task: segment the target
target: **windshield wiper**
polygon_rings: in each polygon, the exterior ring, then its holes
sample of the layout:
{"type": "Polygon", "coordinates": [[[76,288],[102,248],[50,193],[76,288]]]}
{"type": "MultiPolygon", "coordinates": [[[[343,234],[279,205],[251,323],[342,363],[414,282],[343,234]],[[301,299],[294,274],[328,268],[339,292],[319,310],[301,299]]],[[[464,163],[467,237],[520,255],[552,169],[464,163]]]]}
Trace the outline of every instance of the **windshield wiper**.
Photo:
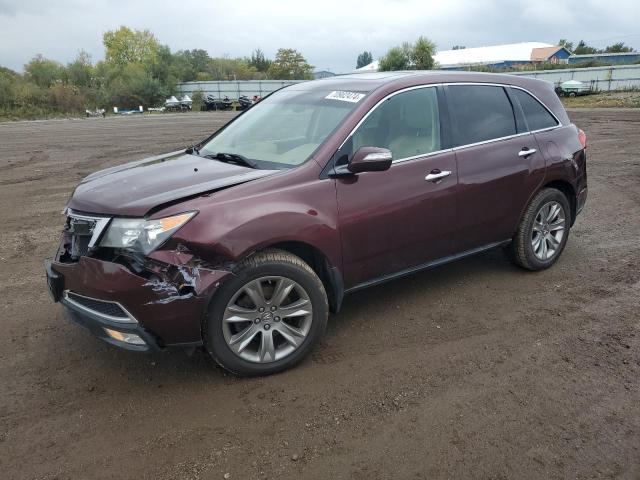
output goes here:
{"type": "Polygon", "coordinates": [[[259,168],[256,162],[240,154],[219,152],[215,154],[207,154],[202,156],[205,158],[215,159],[227,163],[234,163],[255,169],[259,168]]]}

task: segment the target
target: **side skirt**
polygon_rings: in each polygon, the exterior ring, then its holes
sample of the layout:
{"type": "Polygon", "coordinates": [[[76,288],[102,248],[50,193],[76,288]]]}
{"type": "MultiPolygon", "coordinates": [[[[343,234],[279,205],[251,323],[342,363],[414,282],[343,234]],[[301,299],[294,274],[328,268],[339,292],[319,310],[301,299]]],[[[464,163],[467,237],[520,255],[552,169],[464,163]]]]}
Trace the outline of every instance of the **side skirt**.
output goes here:
{"type": "Polygon", "coordinates": [[[449,256],[438,259],[416,266],[412,267],[390,274],[385,275],[362,283],[348,289],[343,293],[349,294],[366,288],[384,283],[422,271],[437,267],[457,260],[483,252],[491,249],[509,244],[512,240],[510,239],[504,241],[496,242],[449,256]]]}

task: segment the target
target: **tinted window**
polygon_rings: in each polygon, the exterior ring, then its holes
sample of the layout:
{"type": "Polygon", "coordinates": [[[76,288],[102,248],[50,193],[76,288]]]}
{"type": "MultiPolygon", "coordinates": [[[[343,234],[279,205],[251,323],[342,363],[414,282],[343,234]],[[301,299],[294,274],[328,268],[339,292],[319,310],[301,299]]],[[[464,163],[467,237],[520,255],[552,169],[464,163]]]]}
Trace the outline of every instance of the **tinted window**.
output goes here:
{"type": "Polygon", "coordinates": [[[505,90],[501,87],[474,85],[454,85],[449,87],[449,102],[452,108],[452,113],[456,134],[456,145],[465,145],[512,135],[516,133],[515,119],[512,106],[505,90]]]}
{"type": "Polygon", "coordinates": [[[517,98],[521,105],[530,131],[538,130],[546,128],[557,126],[557,121],[542,104],[525,91],[513,88],[512,91],[517,98]]]}
{"type": "Polygon", "coordinates": [[[386,100],[375,109],[371,113],[355,132],[352,137],[352,152],[363,146],[387,148],[392,152],[394,159],[403,159],[440,150],[440,128],[437,95],[436,88],[429,87],[406,91],[395,95],[386,100]]]}

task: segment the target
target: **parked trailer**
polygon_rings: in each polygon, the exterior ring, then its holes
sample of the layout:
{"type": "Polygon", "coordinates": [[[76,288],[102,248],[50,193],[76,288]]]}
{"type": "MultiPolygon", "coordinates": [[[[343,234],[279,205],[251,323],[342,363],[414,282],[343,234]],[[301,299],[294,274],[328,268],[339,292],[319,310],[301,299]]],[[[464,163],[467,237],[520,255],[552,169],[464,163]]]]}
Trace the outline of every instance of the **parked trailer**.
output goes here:
{"type": "Polygon", "coordinates": [[[586,95],[592,92],[590,86],[582,82],[574,80],[570,80],[565,82],[564,82],[559,85],[559,93],[564,96],[574,97],[580,95],[586,95]]]}

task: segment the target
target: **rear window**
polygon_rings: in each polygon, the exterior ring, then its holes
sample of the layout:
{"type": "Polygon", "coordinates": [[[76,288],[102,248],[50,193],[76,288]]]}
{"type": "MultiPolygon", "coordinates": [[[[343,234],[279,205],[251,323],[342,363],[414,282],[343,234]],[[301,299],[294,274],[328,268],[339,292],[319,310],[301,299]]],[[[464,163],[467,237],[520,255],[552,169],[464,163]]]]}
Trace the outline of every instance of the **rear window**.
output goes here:
{"type": "Polygon", "coordinates": [[[465,145],[504,137],[516,134],[516,126],[514,112],[510,101],[503,87],[478,85],[453,85],[448,87],[449,95],[449,103],[452,108],[452,114],[455,127],[455,146],[465,145]]]}
{"type": "Polygon", "coordinates": [[[539,130],[556,126],[558,123],[549,111],[538,101],[528,93],[515,87],[512,91],[520,103],[521,105],[530,131],[539,130]]]}

